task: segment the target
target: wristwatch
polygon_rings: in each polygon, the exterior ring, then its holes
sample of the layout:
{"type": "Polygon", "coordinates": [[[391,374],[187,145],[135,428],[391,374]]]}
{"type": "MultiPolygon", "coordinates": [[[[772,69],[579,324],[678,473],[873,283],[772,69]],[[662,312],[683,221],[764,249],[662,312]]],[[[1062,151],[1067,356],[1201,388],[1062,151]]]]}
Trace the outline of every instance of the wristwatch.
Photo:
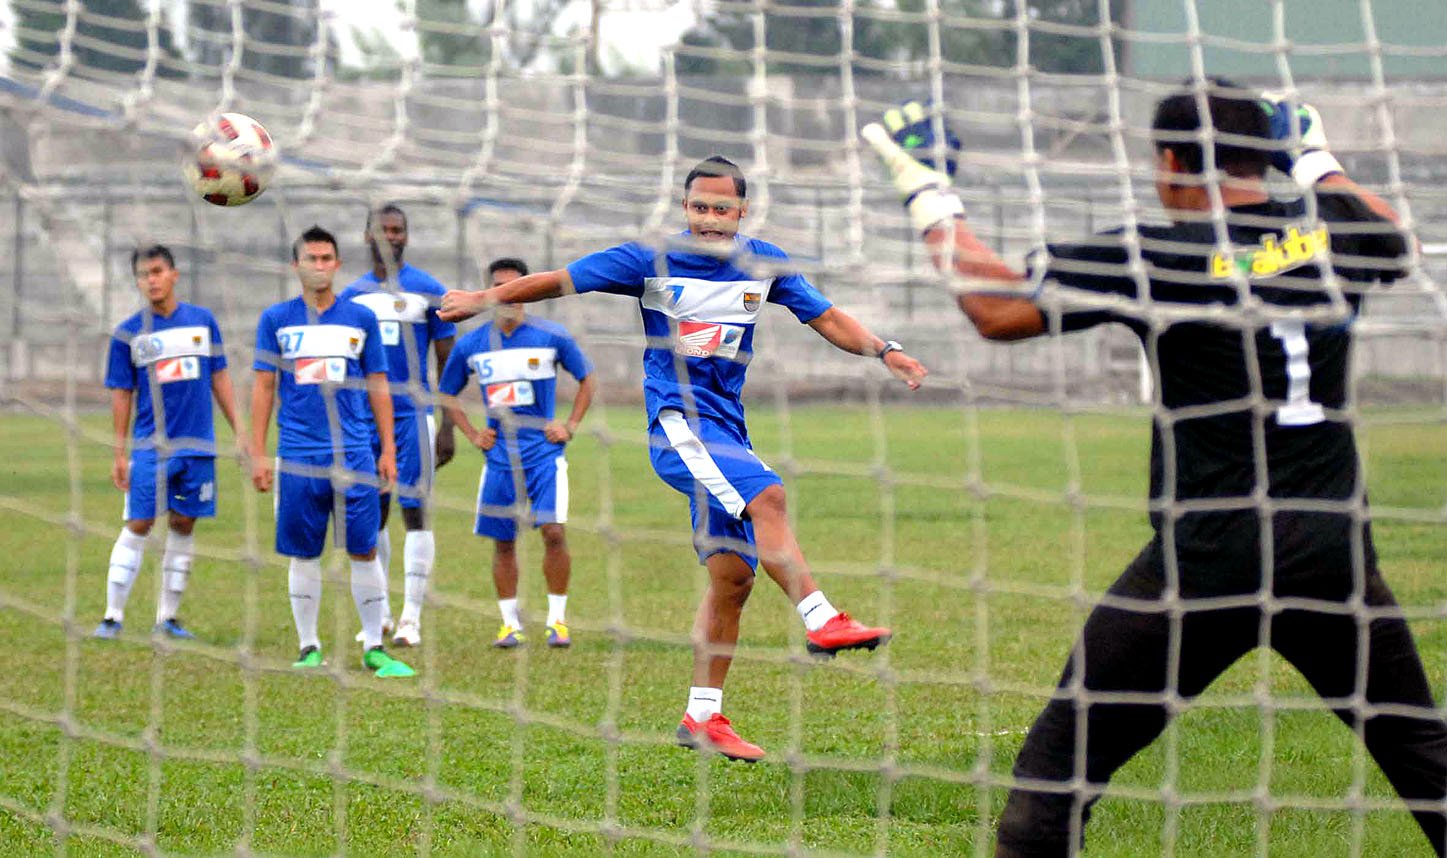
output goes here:
{"type": "Polygon", "coordinates": [[[892,340],[887,340],[882,348],[877,352],[877,357],[882,360],[891,352],[898,351],[903,351],[904,347],[899,342],[892,340]]]}

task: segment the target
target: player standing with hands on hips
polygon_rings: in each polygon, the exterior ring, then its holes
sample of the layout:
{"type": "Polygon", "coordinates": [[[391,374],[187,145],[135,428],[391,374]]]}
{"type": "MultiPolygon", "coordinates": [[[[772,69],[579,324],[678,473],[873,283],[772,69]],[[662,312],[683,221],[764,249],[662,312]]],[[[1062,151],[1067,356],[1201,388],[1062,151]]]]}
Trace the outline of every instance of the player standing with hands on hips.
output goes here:
{"type": "MultiPolygon", "coordinates": [[[[494,540],[493,577],[502,621],[492,646],[510,650],[525,642],[518,600],[517,517],[513,510],[522,497],[528,500],[530,523],[540,530],[544,545],[543,570],[547,585],[546,643],[553,648],[569,648],[572,638],[565,618],[572,564],[565,533],[569,502],[568,463],[564,452],[591,405],[595,387],[592,366],[564,326],[548,320],[527,318],[522,305],[497,305],[492,321],[463,336],[441,375],[438,387],[454,423],[487,456],[479,481],[474,534],[494,540]],[[471,376],[476,377],[489,416],[482,429],[474,427],[456,399],[471,376]],[[555,396],[559,366],[580,383],[567,420],[555,418],[555,396]]],[[[528,268],[522,260],[501,257],[489,265],[490,284],[498,287],[528,274],[528,268]]]]}
{"type": "Polygon", "coordinates": [[[863,137],[879,152],[940,269],[997,293],[962,293],[958,306],[986,338],[1012,340],[1115,322],[1135,331],[1147,349],[1160,404],[1152,432],[1150,519],[1156,534],[1089,615],[1053,696],[1025,738],[998,831],[996,858],[1074,855],[1091,810],[1113,773],[1161,734],[1179,700],[1191,700],[1248,651],[1269,645],[1298,669],[1364,744],[1410,809],[1439,857],[1447,847],[1447,726],[1435,704],[1413,637],[1377,565],[1347,395],[1352,333],[1349,323],[1368,287],[1401,276],[1409,246],[1389,205],[1351,181],[1328,151],[1318,112],[1279,96],[1261,97],[1220,79],[1197,80],[1158,103],[1152,125],[1157,194],[1173,223],[1157,226],[1110,230],[1081,243],[1048,245],[1022,272],[1010,267],[972,233],[948,175],[923,162],[936,148],[931,117],[916,103],[863,130],[863,137]],[[1264,178],[1269,164],[1292,176],[1305,196],[1291,202],[1271,199],[1264,178]],[[1071,308],[1070,289],[1120,298],[1115,305],[1071,308]],[[1218,311],[1249,302],[1262,309],[1227,317],[1218,311]],[[1227,249],[1218,244],[1217,216],[1224,220],[1227,249]]]}
{"type": "Polygon", "coordinates": [[[783,481],[751,450],[740,397],[753,347],[756,320],[766,301],[782,305],[840,350],[879,358],[890,373],[914,390],[927,371],[897,343],[879,340],[855,319],[833,305],[800,274],[758,274],[760,263],[773,271],[786,267],[789,258],[773,244],[737,232],[748,210],[746,177],[734,163],[715,155],[693,167],[684,181],[682,206],[689,230],[672,238],[666,251],[632,242],[583,257],[564,269],[537,273],[482,292],[449,291],[444,298],[442,318],[460,320],[499,304],[528,303],[575,292],[608,292],[638,299],[646,337],[644,386],[653,467],[662,480],[689,498],[697,556],[709,574],[709,585],[697,614],[694,630],[694,672],[685,715],[676,732],[680,745],[748,761],[761,760],[765,751],[740,737],[721,713],[723,687],[737,642],[740,618],[759,563],[794,604],[804,624],[809,651],[828,656],[845,649],[878,647],[890,638],[890,629],[864,626],[833,607],[816,583],[788,522],[783,481]]]}

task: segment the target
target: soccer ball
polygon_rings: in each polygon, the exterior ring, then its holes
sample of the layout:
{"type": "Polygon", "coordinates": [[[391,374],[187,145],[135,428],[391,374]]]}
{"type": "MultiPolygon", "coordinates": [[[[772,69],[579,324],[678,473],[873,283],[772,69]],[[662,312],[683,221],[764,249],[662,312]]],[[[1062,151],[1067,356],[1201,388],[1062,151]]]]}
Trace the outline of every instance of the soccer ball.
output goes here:
{"type": "Polygon", "coordinates": [[[268,132],[258,121],[239,113],[222,113],[213,115],[195,127],[192,133],[195,153],[184,162],[185,173],[192,188],[206,202],[219,206],[238,206],[250,202],[264,191],[275,170],[279,152],[268,132]]]}

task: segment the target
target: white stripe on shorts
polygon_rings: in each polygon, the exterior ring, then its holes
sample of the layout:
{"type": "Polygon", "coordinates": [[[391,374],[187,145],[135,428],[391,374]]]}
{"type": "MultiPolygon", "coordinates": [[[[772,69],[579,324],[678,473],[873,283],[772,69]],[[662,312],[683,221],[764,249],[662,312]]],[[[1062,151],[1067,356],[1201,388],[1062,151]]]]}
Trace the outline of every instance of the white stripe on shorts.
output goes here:
{"type": "Polygon", "coordinates": [[[664,410],[659,413],[658,419],[673,449],[697,481],[735,518],[741,517],[746,505],[743,498],[727,479],[708,451],[705,444],[695,435],[682,414],[672,410],[664,410]]]}
{"type": "Polygon", "coordinates": [[[556,475],[554,521],[558,524],[566,524],[568,519],[569,499],[568,464],[564,456],[560,454],[555,460],[556,475]]]}

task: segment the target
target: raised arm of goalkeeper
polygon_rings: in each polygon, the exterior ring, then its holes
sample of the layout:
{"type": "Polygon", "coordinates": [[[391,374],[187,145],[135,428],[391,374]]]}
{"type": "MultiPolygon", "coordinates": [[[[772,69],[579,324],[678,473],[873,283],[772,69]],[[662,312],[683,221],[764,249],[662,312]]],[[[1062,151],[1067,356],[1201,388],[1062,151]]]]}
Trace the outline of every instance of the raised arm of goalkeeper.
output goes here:
{"type": "MultiPolygon", "coordinates": [[[[946,147],[931,146],[934,128],[943,127],[917,102],[886,113],[882,123],[870,123],[860,133],[880,157],[904,201],[914,228],[923,236],[936,267],[972,282],[972,289],[957,296],[957,304],[985,339],[1018,340],[1046,332],[1045,317],[1031,298],[1023,295],[1029,288],[1026,273],[1009,265],[971,230],[960,199],[950,188],[950,172],[936,170],[929,158],[940,147],[950,154],[960,145],[946,127],[946,147]],[[990,283],[1001,287],[992,293],[990,283]]],[[[1270,114],[1272,164],[1292,177],[1300,187],[1323,193],[1351,193],[1376,214],[1400,226],[1399,216],[1384,199],[1347,178],[1340,163],[1328,152],[1319,113],[1308,105],[1296,105],[1293,118],[1292,103],[1276,94],[1263,94],[1262,105],[1270,114]]]]}

